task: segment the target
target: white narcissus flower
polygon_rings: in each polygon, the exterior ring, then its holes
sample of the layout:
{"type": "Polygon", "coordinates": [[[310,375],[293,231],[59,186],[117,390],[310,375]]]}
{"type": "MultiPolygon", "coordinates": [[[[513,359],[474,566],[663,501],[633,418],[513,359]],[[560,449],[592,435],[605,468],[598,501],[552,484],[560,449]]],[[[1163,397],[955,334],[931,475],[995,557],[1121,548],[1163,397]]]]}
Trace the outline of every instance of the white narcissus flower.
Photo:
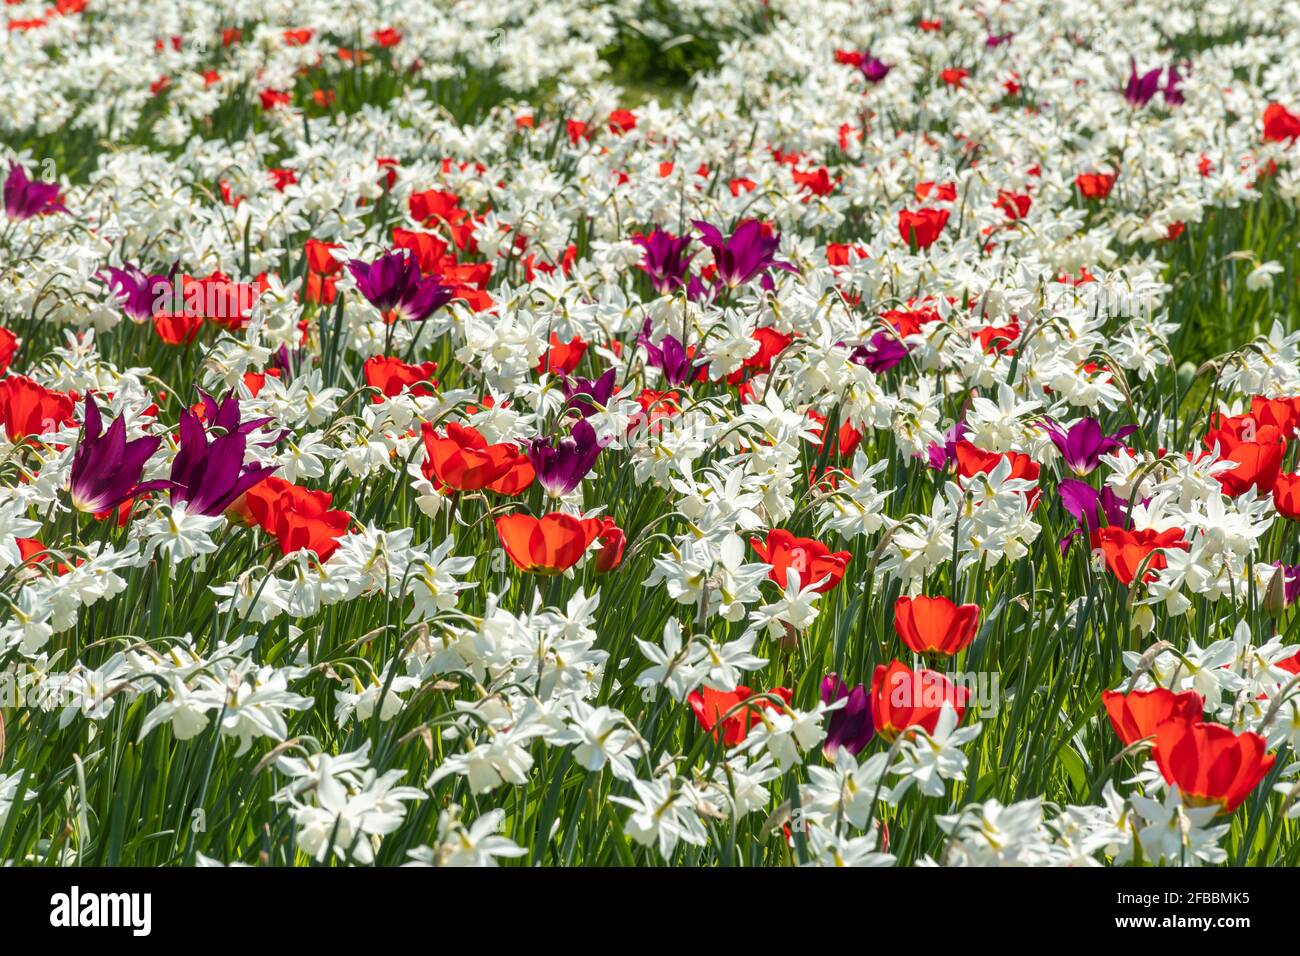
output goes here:
{"type": "Polygon", "coordinates": [[[1249,291],[1258,291],[1272,287],[1274,276],[1282,274],[1284,270],[1283,266],[1275,261],[1268,261],[1256,265],[1246,277],[1245,284],[1249,291]]]}
{"type": "Polygon", "coordinates": [[[890,867],[897,862],[894,856],[879,850],[879,838],[875,835],[846,838],[839,838],[816,827],[810,831],[809,840],[812,858],[807,865],[838,867],[890,867]]]}
{"type": "Polygon", "coordinates": [[[491,734],[488,741],[476,744],[466,752],[446,758],[431,775],[426,785],[431,787],[446,776],[454,773],[465,777],[473,793],[480,794],[489,792],[503,785],[519,786],[527,783],[534,759],[527,747],[528,741],[545,733],[544,728],[538,725],[530,725],[491,734]]]}
{"type": "Polygon", "coordinates": [[[1168,788],[1163,801],[1136,795],[1131,800],[1134,809],[1142,819],[1138,830],[1143,852],[1147,859],[1179,865],[1221,864],[1227,860],[1227,853],[1218,845],[1230,828],[1230,824],[1211,825],[1219,813],[1219,806],[1202,807],[1185,805],[1177,787],[1168,788]]]}
{"type": "Polygon", "coordinates": [[[755,632],[749,632],[736,640],[719,643],[706,639],[704,643],[709,669],[704,680],[705,685],[722,692],[732,692],[740,681],[743,672],[760,668],[768,662],[765,658],[758,657],[751,653],[756,637],[755,632]]]}
{"type": "Polygon", "coordinates": [[[424,560],[416,559],[415,572],[410,578],[409,587],[415,602],[407,619],[408,624],[454,607],[459,593],[475,586],[474,582],[458,580],[460,576],[468,574],[475,565],[475,559],[469,556],[459,557],[449,557],[455,543],[454,537],[448,536],[424,560]]]}
{"type": "Polygon", "coordinates": [[[160,551],[174,560],[183,560],[216,552],[218,546],[212,536],[227,524],[223,517],[189,513],[182,502],[174,506],[163,506],[139,531],[146,541],[145,553],[150,556],[160,551]]]}
{"type": "Polygon", "coordinates": [[[647,781],[638,778],[632,781],[634,797],[616,795],[609,798],[613,802],[629,808],[633,811],[623,826],[628,836],[641,845],[657,847],[662,856],[669,857],[680,841],[695,846],[703,846],[707,840],[706,831],[695,810],[697,795],[690,784],[683,784],[669,774],[647,781]]]}
{"type": "Polygon", "coordinates": [[[567,729],[551,738],[552,742],[559,745],[573,745],[574,760],[587,771],[596,772],[608,766],[615,777],[628,781],[635,779],[635,772],[632,761],[645,755],[645,747],[636,731],[628,726],[626,718],[621,712],[607,707],[594,708],[582,701],[575,701],[567,729]]]}
{"type": "Polygon", "coordinates": [[[497,858],[517,858],[527,855],[527,849],[519,846],[511,839],[498,833],[504,821],[505,813],[499,809],[483,814],[467,827],[461,820],[462,808],[454,804],[441,813],[438,824],[438,843],[435,847],[423,846],[407,851],[411,861],[405,866],[480,867],[495,867],[497,858]]]}
{"type": "Polygon", "coordinates": [[[875,753],[860,763],[844,746],[836,749],[833,767],[828,769],[814,766],[808,768],[809,782],[801,799],[805,814],[818,813],[823,825],[834,827],[839,820],[858,828],[867,827],[877,802],[887,803],[892,801],[891,789],[884,785],[884,778],[889,769],[889,757],[887,753],[875,753]]]}
{"type": "Polygon", "coordinates": [[[754,755],[768,752],[782,771],[803,763],[803,754],[813,749],[825,739],[826,733],[821,720],[829,708],[820,701],[813,710],[804,712],[787,706],[783,708],[762,708],[757,710],[759,719],[752,725],[744,741],[734,749],[734,753],[754,755]]]}
{"type": "Polygon", "coordinates": [[[800,573],[791,566],[787,571],[787,582],[780,598],[772,603],[760,607],[751,614],[752,629],[766,628],[770,637],[780,639],[800,634],[810,626],[819,614],[818,601],[822,596],[818,589],[820,582],[813,581],[806,587],[801,586],[800,573]]]}
{"type": "Polygon", "coordinates": [[[968,757],[959,749],[979,735],[980,723],[958,729],[960,718],[955,709],[949,702],[943,701],[934,731],[928,732],[921,728],[913,728],[902,740],[899,759],[889,770],[901,777],[891,793],[891,799],[898,800],[913,785],[926,796],[941,797],[945,791],[945,782],[951,780],[964,780],[968,757]]]}
{"type": "Polygon", "coordinates": [[[662,648],[637,637],[636,642],[645,657],[654,665],[640,673],[636,680],[636,686],[650,688],[664,686],[674,699],[680,702],[684,701],[689,693],[696,688],[706,675],[708,665],[706,648],[688,637],[684,642],[681,624],[675,619],[670,619],[664,626],[662,648]]]}
{"type": "Polygon", "coordinates": [[[354,676],[350,689],[340,689],[335,691],[336,706],[334,712],[335,722],[341,727],[354,715],[358,721],[368,721],[378,711],[380,722],[386,722],[398,716],[406,702],[401,695],[422,686],[420,679],[407,675],[398,675],[391,678],[372,677],[369,682],[364,684],[354,676]]]}

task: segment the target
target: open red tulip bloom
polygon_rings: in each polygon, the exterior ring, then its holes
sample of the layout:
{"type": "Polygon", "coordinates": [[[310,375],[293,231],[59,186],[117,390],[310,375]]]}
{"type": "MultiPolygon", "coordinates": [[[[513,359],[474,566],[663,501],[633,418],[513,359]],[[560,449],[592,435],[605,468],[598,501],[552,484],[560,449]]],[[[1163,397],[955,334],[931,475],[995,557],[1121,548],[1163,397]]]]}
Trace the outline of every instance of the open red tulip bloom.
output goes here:
{"type": "Polygon", "coordinates": [[[603,574],[614,570],[621,564],[626,542],[626,536],[623,530],[610,518],[599,519],[599,529],[595,539],[601,543],[601,548],[594,559],[597,572],[603,574]]]}
{"type": "Polygon", "coordinates": [[[956,685],[941,673],[923,668],[913,671],[897,660],[887,665],[877,665],[871,683],[872,720],[876,733],[890,742],[909,727],[920,727],[928,733],[935,732],[944,703],[951,705],[960,719],[964,714],[969,698],[968,689],[956,685]]]}
{"type": "Polygon", "coordinates": [[[1270,770],[1277,757],[1266,752],[1266,741],[1261,735],[1251,732],[1235,734],[1226,726],[1198,721],[1187,722],[1174,719],[1164,722],[1156,729],[1156,744],[1153,755],[1164,778],[1169,784],[1176,784],[1187,802],[1207,806],[1218,805],[1223,813],[1232,813],[1270,770]]]}
{"type": "Polygon", "coordinates": [[[438,435],[431,423],[422,424],[422,435],[427,457],[422,469],[424,475],[440,487],[448,487],[458,491],[476,491],[486,489],[513,496],[532,483],[535,473],[527,457],[514,445],[503,443],[489,445],[486,440],[476,429],[453,422],[446,425],[444,436],[438,435]]]}
{"type": "Polygon", "coordinates": [[[48,389],[26,376],[12,375],[0,381],[0,423],[12,443],[18,443],[26,438],[41,435],[72,423],[75,400],[72,395],[48,389]]]}
{"type": "Polygon", "coordinates": [[[251,523],[274,535],[285,555],[301,550],[311,550],[322,561],[327,560],[338,547],[338,539],[347,533],[351,518],[347,511],[331,509],[333,495],[327,492],[310,490],[271,475],[246,492],[233,509],[251,523]]]}
{"type": "Polygon", "coordinates": [[[381,394],[372,396],[373,403],[380,403],[386,398],[398,397],[405,390],[415,396],[431,396],[438,383],[433,377],[437,369],[437,363],[431,361],[412,365],[390,356],[373,356],[363,364],[363,374],[367,385],[377,388],[381,394]]]}
{"type": "Polygon", "coordinates": [[[926,249],[937,240],[948,220],[950,213],[947,209],[925,208],[916,211],[908,210],[900,210],[898,218],[899,233],[904,242],[919,249],[926,249]]]}
{"type": "Polygon", "coordinates": [[[496,518],[496,526],[500,540],[512,562],[523,571],[547,574],[559,574],[576,564],[603,529],[603,523],[597,519],[579,519],[565,513],[551,513],[539,519],[525,514],[512,514],[496,518]]]}
{"type": "Polygon", "coordinates": [[[1167,561],[1160,549],[1175,548],[1186,549],[1183,530],[1175,528],[1158,531],[1148,529],[1128,531],[1119,526],[1111,525],[1094,530],[1090,537],[1090,545],[1094,551],[1101,550],[1107,566],[1121,583],[1127,586],[1132,583],[1144,559],[1150,555],[1144,580],[1148,582],[1155,580],[1158,571],[1167,567],[1167,561]]]}
{"type": "Polygon", "coordinates": [[[1283,431],[1276,425],[1259,423],[1254,416],[1248,414],[1219,419],[1202,441],[1206,449],[1211,450],[1217,445],[1222,459],[1236,463],[1234,469],[1215,475],[1227,496],[1235,498],[1254,486],[1262,496],[1271,493],[1281,470],[1287,444],[1283,431]]]}
{"type": "Polygon", "coordinates": [[[787,570],[793,568],[799,574],[800,588],[806,588],[819,581],[816,591],[824,594],[835,587],[844,575],[852,553],[845,551],[831,552],[826,545],[814,539],[796,537],[785,529],[774,529],[768,533],[766,541],[757,537],[751,538],[751,544],[760,559],[771,566],[769,578],[783,588],[787,585],[787,570]]]}
{"type": "MultiPolygon", "coordinates": [[[[721,741],[728,746],[735,746],[744,741],[751,727],[762,719],[760,711],[764,709],[772,709],[776,706],[770,699],[761,698],[751,703],[745,704],[755,694],[749,687],[739,684],[733,692],[723,692],[707,687],[691,692],[687,697],[687,701],[701,726],[717,738],[719,734],[718,727],[721,723],[721,741]]],[[[783,686],[769,691],[789,704],[792,697],[791,691],[783,686]]]]}
{"type": "Polygon", "coordinates": [[[1203,697],[1193,690],[1176,694],[1164,688],[1149,690],[1135,690],[1126,694],[1115,691],[1105,691],[1101,697],[1112,726],[1120,740],[1127,746],[1154,736],[1159,725],[1167,720],[1196,721],[1202,718],[1204,707],[1203,697]]]}
{"type": "Polygon", "coordinates": [[[956,605],[946,597],[930,597],[919,595],[915,597],[902,596],[896,601],[894,609],[894,625],[899,637],[908,648],[917,653],[926,654],[955,655],[971,643],[978,630],[980,608],[974,604],[956,605]]]}
{"type": "Polygon", "coordinates": [[[1260,427],[1271,426],[1276,427],[1283,438],[1288,439],[1295,437],[1300,426],[1300,397],[1266,398],[1258,395],[1252,397],[1250,414],[1260,427]]]}
{"type": "Polygon", "coordinates": [[[1280,474],[1276,480],[1272,494],[1275,508],[1284,517],[1293,520],[1300,520],[1300,474],[1280,474]]]}

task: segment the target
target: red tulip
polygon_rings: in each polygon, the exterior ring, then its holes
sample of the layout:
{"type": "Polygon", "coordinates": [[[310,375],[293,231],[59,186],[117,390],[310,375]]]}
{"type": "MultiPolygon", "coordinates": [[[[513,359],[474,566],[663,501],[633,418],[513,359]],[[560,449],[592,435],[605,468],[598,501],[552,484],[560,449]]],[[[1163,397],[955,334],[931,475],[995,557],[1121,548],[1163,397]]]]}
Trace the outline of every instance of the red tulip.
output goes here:
{"type": "Polygon", "coordinates": [[[448,242],[436,234],[395,227],[392,232],[394,249],[406,249],[417,262],[422,273],[428,275],[441,275],[451,266],[455,264],[454,256],[450,255],[448,242]]]}
{"type": "Polygon", "coordinates": [[[590,133],[585,122],[572,119],[566,120],[566,133],[572,145],[576,145],[580,139],[590,139],[590,133]]]}
{"type": "Polygon", "coordinates": [[[1204,707],[1203,697],[1193,690],[1176,694],[1162,687],[1151,690],[1136,690],[1126,694],[1115,691],[1105,691],[1102,695],[1103,703],[1115,732],[1125,746],[1153,736],[1158,726],[1168,720],[1180,720],[1188,723],[1202,719],[1204,707]]]}
{"type": "Polygon", "coordinates": [[[1221,812],[1232,813],[1274,765],[1275,755],[1266,753],[1266,741],[1261,735],[1251,732],[1235,734],[1226,726],[1198,721],[1169,720],[1156,729],[1156,742],[1153,755],[1164,778],[1170,784],[1176,784],[1189,803],[1206,806],[1218,805],[1221,812]]]}
{"type": "Polygon", "coordinates": [[[417,221],[427,226],[443,223],[450,225],[454,225],[467,218],[468,214],[464,210],[459,208],[460,198],[453,192],[430,189],[422,192],[413,193],[407,201],[413,218],[417,221]]]}
{"type": "Polygon", "coordinates": [[[506,469],[500,477],[487,486],[489,490],[507,496],[518,495],[532,484],[536,477],[535,470],[525,453],[514,450],[514,446],[501,446],[511,451],[512,455],[508,458],[506,469]]]}
{"type": "Polygon", "coordinates": [[[1008,324],[1003,326],[991,325],[985,326],[972,333],[973,337],[980,342],[982,351],[986,354],[1014,354],[1013,343],[1019,338],[1021,330],[1017,321],[1013,318],[1008,324]]]}
{"type": "MultiPolygon", "coordinates": [[[[755,694],[748,686],[738,685],[733,692],[720,692],[707,687],[690,693],[686,699],[702,728],[718,737],[717,725],[722,724],[722,742],[731,747],[743,742],[752,726],[762,719],[760,711],[764,709],[773,709],[776,705],[765,697],[742,707],[738,707],[755,694]],[[733,708],[738,708],[728,716],[733,708]]],[[[791,691],[783,686],[769,691],[789,704],[792,697],[791,691]]]]}
{"type": "Polygon", "coordinates": [[[964,478],[971,478],[977,474],[992,472],[1004,457],[1011,463],[1011,472],[1009,477],[1034,481],[1039,477],[1040,467],[1029,455],[1013,452],[1000,453],[983,451],[968,440],[963,439],[956,444],[955,451],[959,475],[964,478]]]}
{"type": "Polygon", "coordinates": [[[608,127],[611,132],[620,135],[635,129],[637,124],[637,117],[632,111],[625,109],[616,109],[610,113],[608,120],[608,127]]]}
{"type": "Polygon", "coordinates": [[[925,208],[918,211],[900,210],[898,219],[900,236],[908,245],[923,249],[930,247],[938,238],[949,218],[949,211],[945,209],[925,208]]]}
{"type": "Polygon", "coordinates": [[[333,277],[323,276],[313,272],[309,272],[307,277],[306,288],[304,299],[307,303],[319,305],[331,305],[337,300],[337,279],[333,277]]]}
{"type": "Polygon", "coordinates": [[[1300,396],[1269,399],[1259,396],[1252,397],[1250,416],[1256,419],[1258,426],[1272,425],[1278,429],[1283,438],[1289,439],[1295,435],[1300,425],[1300,396]]]}
{"type": "Polygon", "coordinates": [[[16,335],[8,329],[0,328],[0,375],[6,374],[13,359],[18,350],[20,341],[16,335]]]}
{"type": "Polygon", "coordinates": [[[27,377],[15,375],[0,380],[0,420],[10,441],[16,443],[29,436],[41,435],[73,422],[74,398],[68,394],[48,389],[27,377]]]}
{"type": "Polygon", "coordinates": [[[922,201],[932,197],[934,201],[945,202],[954,202],[957,197],[957,183],[949,183],[937,184],[931,181],[917,183],[914,192],[918,201],[922,201]]]}
{"type": "Polygon", "coordinates": [[[656,391],[649,389],[643,389],[636,399],[643,410],[629,419],[628,433],[642,426],[651,434],[658,434],[662,429],[661,420],[674,417],[681,412],[680,393],[676,391],[656,391]]]}
{"type": "Polygon", "coordinates": [[[919,595],[915,597],[902,596],[896,601],[894,609],[894,626],[899,637],[908,648],[917,653],[928,654],[955,655],[969,645],[977,633],[980,609],[976,604],[956,605],[945,596],[931,597],[919,595]]]}
{"type": "MultiPolygon", "coordinates": [[[[979,474],[992,472],[1004,458],[1011,466],[1009,478],[1036,482],[1040,474],[1040,465],[1026,454],[1014,452],[999,453],[983,451],[968,440],[963,439],[956,443],[954,450],[959,476],[968,480],[979,474]]],[[[1036,487],[1026,492],[1026,499],[1031,508],[1036,506],[1041,490],[1036,487]]]]}
{"type": "Polygon", "coordinates": [[[1153,555],[1147,565],[1146,581],[1152,581],[1158,576],[1157,572],[1167,566],[1167,561],[1159,549],[1178,548],[1186,549],[1182,529],[1173,528],[1158,532],[1152,529],[1128,531],[1113,525],[1095,529],[1090,536],[1090,545],[1094,551],[1100,548],[1105,558],[1106,564],[1119,581],[1127,586],[1131,584],[1141,563],[1149,555],[1153,555]]]}
{"type": "Polygon", "coordinates": [[[523,571],[549,574],[561,573],[576,564],[601,531],[601,522],[595,519],[579,519],[565,513],[551,513],[539,519],[525,514],[512,514],[496,518],[496,526],[500,540],[512,562],[523,571]]]}
{"type": "Polygon", "coordinates": [[[276,537],[283,554],[287,555],[300,550],[312,550],[322,562],[327,560],[338,547],[338,539],[346,534],[351,520],[349,513],[341,510],[331,510],[332,496],[329,492],[309,490],[274,476],[269,476],[249,490],[231,507],[237,514],[276,537]]]}
{"type": "Polygon", "coordinates": [[[1287,442],[1282,432],[1276,425],[1259,423],[1252,414],[1227,417],[1218,416],[1215,425],[1202,440],[1206,449],[1213,449],[1217,442],[1222,460],[1235,462],[1237,467],[1216,476],[1226,495],[1233,498],[1240,495],[1254,485],[1262,495],[1271,492],[1280,472],[1287,442]]]}
{"type": "Polygon", "coordinates": [[[1008,191],[1000,191],[994,204],[995,208],[1001,209],[1008,219],[1013,221],[1021,219],[1027,214],[1032,204],[1031,196],[1024,194],[1019,194],[1008,191]]]}
{"type": "Polygon", "coordinates": [[[1272,493],[1274,505],[1277,511],[1286,518],[1293,520],[1300,520],[1300,474],[1280,474],[1276,480],[1272,493]]]}
{"type": "MultiPolygon", "coordinates": [[[[48,565],[52,563],[50,553],[39,539],[18,537],[14,539],[23,562],[33,561],[35,563],[48,565]]],[[[71,569],[65,564],[60,562],[56,566],[56,573],[61,576],[68,573],[71,569]]],[[[75,563],[79,566],[84,564],[84,559],[78,558],[75,563]]]]}
{"type": "Polygon", "coordinates": [[[890,742],[901,732],[912,726],[918,726],[932,734],[936,728],[944,703],[953,706],[959,719],[963,716],[969,699],[967,688],[957,686],[941,673],[923,668],[913,671],[900,662],[894,661],[887,666],[878,664],[874,672],[871,685],[871,703],[873,724],[877,733],[890,742]]]}
{"type": "Polygon", "coordinates": [[[1278,102],[1267,105],[1263,115],[1263,140],[1271,142],[1295,141],[1300,135],[1300,118],[1292,114],[1278,102]]]}
{"type": "Polygon", "coordinates": [[[1103,173],[1084,173],[1076,177],[1075,184],[1083,197],[1090,200],[1107,198],[1110,193],[1117,178],[1115,174],[1103,173]]]}
{"type": "Polygon", "coordinates": [[[727,384],[736,385],[743,381],[747,375],[764,374],[770,372],[773,360],[794,341],[794,335],[782,333],[773,328],[765,326],[757,329],[752,336],[759,344],[759,349],[751,356],[743,360],[741,367],[727,376],[727,384]]]}
{"type": "Polygon", "coordinates": [[[439,485],[462,491],[489,489],[505,494],[516,494],[532,482],[534,474],[526,456],[515,446],[503,443],[490,445],[476,429],[453,422],[446,426],[444,436],[439,436],[429,422],[422,424],[422,436],[428,457],[421,469],[426,478],[439,485]]]}
{"type": "Polygon", "coordinates": [[[595,559],[595,566],[597,573],[607,573],[617,568],[621,563],[626,542],[625,533],[615,523],[612,518],[606,518],[601,521],[599,533],[595,536],[602,546],[595,559]]]}
{"type": "Polygon", "coordinates": [[[202,327],[205,320],[203,316],[192,314],[188,311],[175,312],[161,311],[153,313],[152,323],[160,339],[168,345],[179,346],[192,344],[202,327]]]}
{"type": "Polygon", "coordinates": [[[766,542],[757,537],[751,538],[751,545],[762,560],[772,567],[768,577],[783,588],[787,585],[787,569],[794,568],[798,574],[801,588],[806,588],[818,581],[823,582],[815,589],[819,593],[826,593],[836,586],[844,574],[852,553],[845,551],[831,553],[826,545],[813,539],[796,537],[785,529],[774,529],[768,533],[766,542]]]}
{"type": "Polygon", "coordinates": [[[375,356],[366,360],[363,367],[363,375],[367,385],[378,388],[381,394],[372,396],[373,403],[381,403],[385,397],[396,397],[406,390],[413,396],[430,396],[438,383],[432,377],[437,368],[436,362],[427,362],[416,365],[410,365],[395,357],[375,356]]]}
{"type": "Polygon", "coordinates": [[[343,267],[343,262],[333,256],[331,250],[342,248],[341,243],[325,242],[314,239],[307,239],[305,246],[305,253],[310,271],[320,276],[332,276],[338,274],[343,267]]]}
{"type": "MultiPolygon", "coordinates": [[[[847,457],[852,455],[864,437],[853,425],[851,421],[843,421],[833,437],[831,452],[838,457],[847,457]]],[[[825,430],[826,420],[825,416],[814,410],[809,410],[807,415],[815,423],[811,430],[820,438],[816,450],[819,456],[826,453],[828,437],[825,430]]]]}
{"type": "Polygon", "coordinates": [[[946,68],[940,72],[940,79],[947,85],[954,88],[962,88],[964,84],[964,80],[970,75],[968,70],[960,68],[946,68]]]}
{"type": "Polygon", "coordinates": [[[552,332],[549,339],[550,347],[548,351],[539,362],[536,371],[540,374],[546,372],[558,375],[568,375],[576,369],[588,348],[588,343],[576,336],[570,341],[562,343],[557,333],[552,332]]]}

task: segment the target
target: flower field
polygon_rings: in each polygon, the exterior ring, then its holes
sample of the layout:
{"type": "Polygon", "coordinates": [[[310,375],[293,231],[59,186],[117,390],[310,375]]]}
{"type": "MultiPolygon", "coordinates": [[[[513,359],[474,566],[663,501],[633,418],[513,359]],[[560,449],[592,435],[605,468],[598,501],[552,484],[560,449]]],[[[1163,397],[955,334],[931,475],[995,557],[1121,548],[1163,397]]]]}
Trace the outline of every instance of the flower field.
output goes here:
{"type": "Polygon", "coordinates": [[[203,866],[1282,866],[1300,861],[1300,6],[1283,1],[747,0],[473,0],[363,4],[326,0],[4,0],[0,83],[0,865],[203,866]]]}

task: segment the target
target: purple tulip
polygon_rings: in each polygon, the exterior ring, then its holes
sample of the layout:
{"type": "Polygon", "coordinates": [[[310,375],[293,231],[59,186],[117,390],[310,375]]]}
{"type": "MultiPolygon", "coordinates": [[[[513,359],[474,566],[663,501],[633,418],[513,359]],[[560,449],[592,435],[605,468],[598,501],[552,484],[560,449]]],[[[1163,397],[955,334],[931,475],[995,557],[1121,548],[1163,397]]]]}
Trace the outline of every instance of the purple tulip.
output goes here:
{"type": "Polygon", "coordinates": [[[649,334],[650,324],[648,319],[638,339],[647,351],[647,365],[662,370],[665,380],[671,385],[682,385],[694,380],[708,362],[694,362],[688,355],[684,344],[671,334],[665,335],[658,346],[652,344],[649,334]]]}
{"type": "Polygon", "coordinates": [[[204,419],[209,429],[216,428],[226,432],[237,432],[246,436],[271,420],[270,416],[241,421],[240,401],[232,390],[219,404],[210,394],[199,391],[204,408],[204,419]]]}
{"type": "Polygon", "coordinates": [[[880,329],[875,333],[866,345],[857,345],[850,356],[850,361],[864,366],[874,373],[880,374],[900,364],[908,354],[909,348],[895,335],[880,329]]]}
{"type": "Polygon", "coordinates": [[[411,321],[421,321],[452,300],[454,290],[441,284],[439,278],[426,278],[422,276],[418,261],[402,252],[393,252],[382,256],[370,264],[360,260],[350,260],[347,266],[364,298],[386,315],[393,312],[397,317],[411,321]]]}
{"type": "Polygon", "coordinates": [[[1058,542],[1062,556],[1068,551],[1074,539],[1081,535],[1090,536],[1097,523],[1098,492],[1087,483],[1073,479],[1066,479],[1059,484],[1057,490],[1064,509],[1076,519],[1076,526],[1058,542]]]}
{"type": "Polygon", "coordinates": [[[1050,419],[1045,419],[1044,426],[1050,438],[1061,453],[1068,467],[1077,475],[1081,476],[1089,474],[1098,467],[1100,456],[1124,447],[1121,440],[1136,430],[1136,426],[1130,425],[1122,427],[1112,435],[1104,435],[1100,424],[1095,418],[1085,417],[1074,423],[1067,431],[1058,423],[1050,419]]]}
{"type": "Polygon", "coordinates": [[[1109,487],[1105,487],[1099,492],[1085,482],[1075,479],[1064,479],[1059,483],[1057,491],[1065,510],[1076,519],[1079,525],[1059,542],[1062,553],[1066,552],[1074,538],[1080,535],[1089,535],[1099,527],[1116,526],[1127,528],[1131,525],[1128,509],[1128,501],[1120,497],[1109,487]]]}
{"type": "Polygon", "coordinates": [[[714,296],[715,289],[706,286],[702,280],[697,276],[692,275],[687,284],[687,298],[691,301],[696,303],[703,304],[711,300],[714,296]]]}
{"type": "Polygon", "coordinates": [[[649,236],[635,235],[632,241],[643,249],[644,256],[641,268],[649,275],[653,288],[660,294],[668,293],[683,286],[689,266],[694,254],[684,255],[691,242],[690,235],[677,237],[657,228],[649,236]]]}
{"type": "Polygon", "coordinates": [[[121,268],[106,266],[98,276],[116,296],[120,307],[125,315],[134,320],[142,322],[151,318],[159,311],[165,311],[170,308],[174,290],[169,276],[160,274],[148,274],[128,263],[121,268]]]}
{"type": "Polygon", "coordinates": [[[302,348],[291,350],[284,343],[279,348],[271,357],[271,366],[282,371],[282,380],[291,379],[304,365],[308,359],[306,350],[302,348]]]}
{"type": "Polygon", "coordinates": [[[1015,33],[1010,32],[1003,34],[986,36],[986,48],[995,48],[1010,42],[1014,37],[1015,33]]]}
{"type": "Polygon", "coordinates": [[[277,470],[278,466],[245,465],[247,434],[270,419],[264,418],[241,423],[238,399],[232,393],[219,404],[209,396],[204,395],[204,420],[191,410],[183,411],[180,418],[180,449],[172,463],[170,482],[172,504],[185,503],[188,512],[216,516],[222,514],[246,491],[277,470]],[[214,431],[221,433],[209,441],[209,434],[214,431]]]}
{"type": "Polygon", "coordinates": [[[931,469],[941,471],[947,469],[951,463],[956,460],[956,446],[964,438],[967,431],[967,427],[964,422],[959,421],[952,426],[945,435],[945,442],[941,445],[936,442],[929,443],[926,450],[927,464],[931,469]]]}
{"type": "Polygon", "coordinates": [[[66,208],[59,200],[60,186],[56,183],[46,183],[29,179],[24,169],[15,163],[11,163],[8,175],[3,185],[3,196],[6,215],[13,220],[26,220],[42,214],[54,212],[67,212],[66,208]]]}
{"type": "Polygon", "coordinates": [[[608,404],[615,390],[616,369],[611,368],[595,380],[578,377],[563,379],[561,386],[567,400],[567,407],[577,410],[585,418],[596,412],[596,405],[604,406],[608,404]]]}
{"type": "Polygon", "coordinates": [[[1179,88],[1183,78],[1174,64],[1167,69],[1167,82],[1163,92],[1165,102],[1169,105],[1180,105],[1185,102],[1185,98],[1179,88]]]}
{"type": "Polygon", "coordinates": [[[864,55],[859,68],[865,79],[873,85],[882,82],[893,67],[867,51],[864,55]]]}
{"type": "Polygon", "coordinates": [[[790,264],[776,260],[775,254],[780,245],[780,236],[765,229],[763,223],[755,219],[748,219],[741,222],[730,236],[725,238],[717,228],[698,219],[692,223],[701,232],[701,242],[712,251],[717,272],[718,283],[734,290],[762,273],[764,288],[773,288],[769,272],[773,267],[795,273],[795,268],[790,264]]]}
{"type": "Polygon", "coordinates": [[[826,739],[823,745],[823,752],[827,759],[834,759],[835,752],[842,747],[855,757],[875,735],[868,691],[862,683],[851,689],[834,673],[829,673],[821,684],[820,692],[823,703],[830,704],[847,697],[847,703],[842,707],[830,713],[826,739]]]}
{"type": "Polygon", "coordinates": [[[1143,106],[1150,102],[1160,88],[1160,79],[1163,69],[1158,67],[1145,73],[1139,77],[1136,68],[1136,62],[1131,60],[1131,74],[1124,90],[1124,96],[1131,106],[1136,107],[1143,106]]]}
{"type": "Polygon", "coordinates": [[[526,454],[535,471],[538,482],[552,495],[559,496],[570,493],[576,489],[591,470],[601,450],[609,442],[598,440],[593,428],[585,419],[581,419],[573,427],[569,436],[553,442],[544,438],[533,439],[526,447],[526,454]]]}
{"type": "Polygon", "coordinates": [[[71,464],[70,489],[73,507],[82,512],[97,513],[107,511],[140,493],[168,486],[169,482],[163,480],[140,483],[145,464],[161,444],[161,437],[143,437],[127,442],[125,417],[118,415],[105,433],[102,427],[102,419],[93,395],[87,394],[85,401],[84,427],[71,464]]]}
{"type": "Polygon", "coordinates": [[[1300,599],[1300,565],[1285,565],[1280,560],[1272,564],[1283,572],[1283,594],[1285,606],[1290,606],[1300,599]]]}
{"type": "Polygon", "coordinates": [[[1100,500],[1100,493],[1088,483],[1075,479],[1064,479],[1058,484],[1057,493],[1061,500],[1063,508],[1078,521],[1083,532],[1089,533],[1098,526],[1098,507],[1100,500]]]}

